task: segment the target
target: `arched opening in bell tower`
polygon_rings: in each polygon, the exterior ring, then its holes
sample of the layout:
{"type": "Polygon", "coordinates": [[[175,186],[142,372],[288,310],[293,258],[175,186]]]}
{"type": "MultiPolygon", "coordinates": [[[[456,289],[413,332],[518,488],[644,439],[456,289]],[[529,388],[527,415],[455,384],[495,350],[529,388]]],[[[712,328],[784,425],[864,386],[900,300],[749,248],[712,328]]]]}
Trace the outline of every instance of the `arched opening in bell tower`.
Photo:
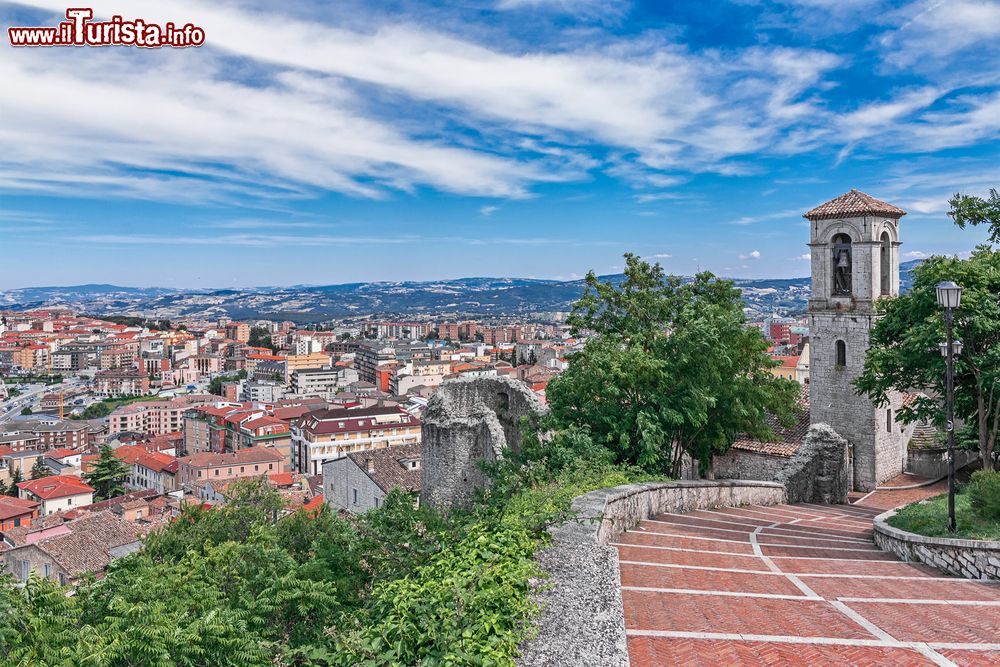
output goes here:
{"type": "Polygon", "coordinates": [[[832,259],[833,267],[832,296],[850,296],[852,292],[852,243],[849,235],[841,233],[834,236],[832,240],[832,259]]]}
{"type": "Polygon", "coordinates": [[[892,257],[891,253],[892,245],[891,238],[888,232],[884,231],[881,236],[880,255],[880,295],[886,296],[891,294],[891,285],[892,257]]]}

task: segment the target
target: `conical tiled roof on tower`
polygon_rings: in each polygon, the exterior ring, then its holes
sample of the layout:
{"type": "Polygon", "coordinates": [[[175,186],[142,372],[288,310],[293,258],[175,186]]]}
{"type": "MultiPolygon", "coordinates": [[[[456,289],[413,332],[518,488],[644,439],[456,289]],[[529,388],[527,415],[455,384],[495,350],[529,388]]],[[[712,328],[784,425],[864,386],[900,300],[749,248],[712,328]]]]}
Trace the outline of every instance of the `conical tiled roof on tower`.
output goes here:
{"type": "Polygon", "coordinates": [[[817,220],[854,217],[869,215],[877,215],[897,219],[906,214],[904,210],[859,191],[853,188],[851,191],[820,205],[805,213],[803,217],[810,220],[817,220]]]}

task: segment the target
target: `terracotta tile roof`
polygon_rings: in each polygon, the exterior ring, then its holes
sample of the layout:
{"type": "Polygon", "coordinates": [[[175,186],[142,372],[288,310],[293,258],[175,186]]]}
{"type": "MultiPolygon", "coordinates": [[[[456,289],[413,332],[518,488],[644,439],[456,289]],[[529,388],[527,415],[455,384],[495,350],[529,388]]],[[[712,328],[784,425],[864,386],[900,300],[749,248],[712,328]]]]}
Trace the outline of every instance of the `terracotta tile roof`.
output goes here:
{"type": "Polygon", "coordinates": [[[231,453],[201,452],[182,457],[179,461],[193,467],[210,467],[240,464],[278,462],[284,459],[283,455],[271,449],[262,447],[250,447],[231,453]]]}
{"type": "Polygon", "coordinates": [[[852,190],[812,209],[802,216],[810,220],[819,220],[870,215],[878,215],[897,219],[906,214],[904,210],[859,191],[853,188],[852,190]]]}
{"type": "Polygon", "coordinates": [[[39,503],[31,500],[18,498],[7,496],[0,496],[0,521],[1,521],[28,514],[38,509],[39,503]]]}
{"type": "Polygon", "coordinates": [[[352,409],[340,409],[318,410],[305,415],[302,419],[302,429],[315,434],[329,434],[347,432],[367,431],[419,425],[419,420],[397,406],[352,409]],[[378,423],[375,418],[388,415],[399,416],[398,422],[386,422],[378,423]]]}
{"type": "Polygon", "coordinates": [[[82,481],[79,477],[68,475],[53,475],[33,480],[28,480],[17,484],[18,488],[25,490],[44,500],[73,496],[88,493],[92,493],[95,489],[82,481]]]}
{"type": "Polygon", "coordinates": [[[280,473],[272,473],[268,475],[268,481],[278,487],[287,486],[291,486],[294,482],[293,473],[289,472],[284,472],[280,473]]]}
{"type": "Polygon", "coordinates": [[[156,472],[175,472],[177,468],[177,458],[163,453],[150,451],[139,445],[125,445],[114,450],[114,455],[129,465],[137,464],[156,472]]]}
{"type": "Polygon", "coordinates": [[[775,441],[767,442],[756,440],[743,435],[739,436],[732,445],[733,449],[761,454],[785,457],[791,457],[797,452],[810,426],[809,394],[808,387],[803,387],[798,404],[798,421],[790,427],[782,427],[775,416],[768,416],[768,422],[775,434],[775,441]]]}
{"type": "Polygon", "coordinates": [[[421,448],[419,444],[391,447],[348,454],[348,457],[386,493],[395,488],[401,488],[411,491],[419,491],[421,487],[421,471],[419,467],[415,470],[403,465],[402,461],[415,459],[419,461],[421,454],[421,448]],[[372,469],[369,471],[369,461],[372,469]]]}
{"type": "Polygon", "coordinates": [[[44,551],[72,577],[88,572],[102,572],[112,560],[112,550],[139,541],[140,532],[130,523],[107,511],[103,511],[80,518],[68,524],[71,529],[71,533],[42,540],[34,544],[44,551]]]}
{"type": "Polygon", "coordinates": [[[303,505],[302,509],[308,512],[315,512],[323,505],[324,501],[324,496],[321,494],[315,496],[310,500],[303,505]]]}

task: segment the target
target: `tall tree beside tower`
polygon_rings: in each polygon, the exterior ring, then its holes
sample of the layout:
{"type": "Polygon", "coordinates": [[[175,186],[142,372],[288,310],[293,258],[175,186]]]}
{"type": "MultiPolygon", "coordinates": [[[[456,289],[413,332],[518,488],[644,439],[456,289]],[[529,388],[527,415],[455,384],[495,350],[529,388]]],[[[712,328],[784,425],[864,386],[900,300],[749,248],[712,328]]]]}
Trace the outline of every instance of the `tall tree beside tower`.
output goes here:
{"type": "MultiPolygon", "coordinates": [[[[935,285],[951,279],[963,288],[961,307],[955,311],[955,338],[963,342],[963,349],[956,361],[955,390],[955,413],[965,424],[961,439],[976,443],[987,470],[996,468],[996,449],[1000,424],[1000,251],[988,245],[981,245],[966,260],[955,257],[932,257],[914,270],[914,284],[908,293],[879,303],[883,317],[872,332],[872,347],[866,358],[864,372],[857,382],[857,389],[880,402],[892,388],[922,388],[934,396],[944,395],[945,360],[938,352],[938,345],[945,337],[941,310],[936,301],[935,285]]],[[[1000,242],[1000,198],[994,189],[988,199],[965,195],[954,195],[949,215],[959,227],[983,225],[990,228],[991,241],[1000,242]]],[[[899,419],[905,423],[924,420],[944,424],[944,411],[940,400],[924,396],[900,410],[899,419]]]]}

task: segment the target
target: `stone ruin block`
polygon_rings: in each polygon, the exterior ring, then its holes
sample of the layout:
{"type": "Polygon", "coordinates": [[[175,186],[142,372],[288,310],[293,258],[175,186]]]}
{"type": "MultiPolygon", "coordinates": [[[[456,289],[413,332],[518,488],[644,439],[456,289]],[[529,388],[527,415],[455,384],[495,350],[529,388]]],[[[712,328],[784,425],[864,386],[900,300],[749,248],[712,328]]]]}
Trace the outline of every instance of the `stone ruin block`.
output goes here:
{"type": "Polygon", "coordinates": [[[476,489],[488,485],[488,479],[479,466],[482,461],[492,462],[501,459],[505,448],[518,452],[521,442],[520,423],[522,418],[543,415],[548,409],[526,385],[509,377],[462,377],[444,381],[430,399],[422,417],[422,479],[421,502],[442,509],[469,505],[476,489]]]}

